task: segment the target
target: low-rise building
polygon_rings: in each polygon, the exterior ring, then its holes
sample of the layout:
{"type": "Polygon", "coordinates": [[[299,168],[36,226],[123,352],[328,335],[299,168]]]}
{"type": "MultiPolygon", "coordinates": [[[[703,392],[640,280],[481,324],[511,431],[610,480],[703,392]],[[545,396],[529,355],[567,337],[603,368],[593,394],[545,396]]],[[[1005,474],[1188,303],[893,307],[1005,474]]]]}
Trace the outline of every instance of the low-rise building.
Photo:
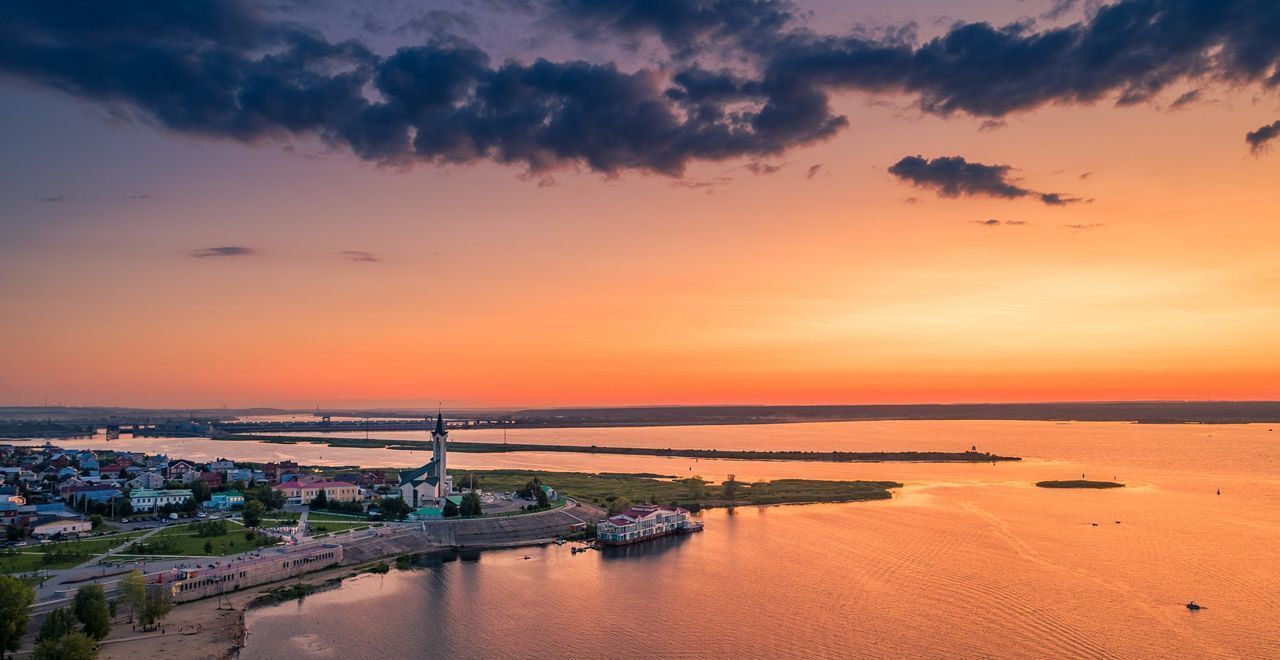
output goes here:
{"type": "Polygon", "coordinates": [[[78,519],[70,520],[53,520],[35,525],[31,532],[34,536],[45,537],[58,535],[77,534],[91,531],[92,525],[88,520],[78,519]]]}
{"type": "Polygon", "coordinates": [[[634,505],[630,510],[613,515],[597,524],[597,540],[606,545],[624,545],[672,534],[702,530],[702,522],[689,519],[689,511],[681,507],[650,504],[634,505]]]}
{"type": "Polygon", "coordinates": [[[61,497],[68,502],[75,503],[84,501],[107,502],[113,498],[120,495],[122,491],[117,486],[95,485],[61,487],[59,491],[61,497]]]}
{"type": "Polygon", "coordinates": [[[130,497],[130,503],[134,511],[141,512],[148,512],[156,510],[167,505],[181,506],[193,497],[192,491],[187,489],[158,490],[142,489],[131,492],[130,497]]]}
{"type": "Polygon", "coordinates": [[[295,480],[289,482],[276,485],[274,489],[285,493],[287,502],[294,504],[305,504],[316,498],[320,492],[324,492],[327,500],[341,502],[356,501],[358,497],[358,486],[347,482],[320,480],[295,480]]]}
{"type": "Polygon", "coordinates": [[[127,486],[132,489],[158,489],[163,487],[166,481],[164,477],[157,472],[149,471],[140,474],[126,483],[127,486]]]}
{"type": "Polygon", "coordinates": [[[226,510],[243,507],[245,503],[245,497],[238,491],[233,490],[229,491],[213,493],[209,502],[205,507],[226,510]]]}

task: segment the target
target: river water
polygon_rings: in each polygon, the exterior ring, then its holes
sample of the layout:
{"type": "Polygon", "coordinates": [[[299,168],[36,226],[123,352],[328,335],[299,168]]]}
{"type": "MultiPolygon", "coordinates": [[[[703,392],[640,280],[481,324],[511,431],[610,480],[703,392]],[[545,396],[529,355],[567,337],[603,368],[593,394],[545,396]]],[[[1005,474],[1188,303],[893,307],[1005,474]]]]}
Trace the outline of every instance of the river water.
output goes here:
{"type": "MultiPolygon", "coordinates": [[[[372,657],[529,658],[570,656],[911,657],[1280,657],[1280,433],[1265,425],[1166,425],[984,421],[934,421],[509,431],[509,441],[739,449],[958,450],[971,446],[1027,460],[1000,464],[850,464],[732,461],[550,453],[453,454],[450,466],[639,472],[755,480],[784,477],[890,479],[906,483],[889,502],[752,508],[703,512],[706,532],[617,551],[571,556],[567,546],[486,552],[477,561],[351,579],[339,589],[250,613],[246,658],[372,657]],[[1081,477],[1129,483],[1126,489],[1099,491],[1044,490],[1033,481],[1081,477]],[[1207,607],[1193,614],[1182,605],[1193,598],[1207,607]]],[[[261,460],[289,457],[304,463],[398,466],[424,461],[427,453],[145,437],[141,439],[65,441],[67,448],[101,444],[201,458],[217,456],[261,460]]],[[[451,439],[501,441],[501,431],[453,431],[451,439]]]]}

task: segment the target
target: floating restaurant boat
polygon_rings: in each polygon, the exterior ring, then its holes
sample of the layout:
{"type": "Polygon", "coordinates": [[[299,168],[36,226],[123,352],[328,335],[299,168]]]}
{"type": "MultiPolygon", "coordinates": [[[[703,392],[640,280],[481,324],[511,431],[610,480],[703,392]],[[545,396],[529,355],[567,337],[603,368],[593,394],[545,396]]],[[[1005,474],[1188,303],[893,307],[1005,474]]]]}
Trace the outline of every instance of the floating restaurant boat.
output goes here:
{"type": "Polygon", "coordinates": [[[616,514],[597,524],[597,541],[605,545],[614,546],[626,545],[668,535],[701,531],[703,527],[702,522],[690,519],[688,510],[675,506],[648,504],[635,505],[629,510],[616,514]]]}

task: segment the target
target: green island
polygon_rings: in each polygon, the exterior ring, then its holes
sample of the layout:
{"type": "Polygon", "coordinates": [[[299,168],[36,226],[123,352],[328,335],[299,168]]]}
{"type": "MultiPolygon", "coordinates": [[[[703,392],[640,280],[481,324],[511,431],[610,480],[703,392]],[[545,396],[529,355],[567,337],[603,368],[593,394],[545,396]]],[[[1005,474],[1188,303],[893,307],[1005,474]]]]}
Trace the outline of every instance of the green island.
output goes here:
{"type": "Polygon", "coordinates": [[[1126,484],[1108,481],[1097,481],[1078,479],[1080,480],[1053,480],[1036,482],[1035,486],[1043,488],[1072,489],[1097,489],[1124,488],[1126,484]]]}
{"type": "MultiPolygon", "coordinates": [[[[970,451],[956,452],[924,451],[866,452],[775,450],[741,450],[658,448],[517,443],[468,442],[449,441],[449,451],[467,453],[546,452],[628,455],[640,455],[705,459],[759,460],[830,462],[955,462],[978,463],[1005,461],[1021,461],[1020,457],[1001,456],[985,452],[970,451]]],[[[224,441],[251,441],[280,444],[321,444],[333,447],[422,451],[429,447],[424,443],[391,440],[302,436],[279,436],[244,434],[221,434],[212,439],[224,441]]]]}
{"type": "Polygon", "coordinates": [[[647,473],[603,473],[551,472],[520,470],[482,470],[477,471],[453,471],[455,483],[468,483],[471,477],[486,490],[501,491],[515,491],[534,478],[552,486],[561,493],[584,502],[590,502],[614,510],[624,509],[631,503],[648,502],[679,505],[692,510],[729,506],[847,502],[891,499],[890,489],[903,487],[901,483],[889,481],[832,481],[801,479],[784,479],[756,482],[737,481],[732,477],[716,485],[697,476],[680,478],[647,473]]]}

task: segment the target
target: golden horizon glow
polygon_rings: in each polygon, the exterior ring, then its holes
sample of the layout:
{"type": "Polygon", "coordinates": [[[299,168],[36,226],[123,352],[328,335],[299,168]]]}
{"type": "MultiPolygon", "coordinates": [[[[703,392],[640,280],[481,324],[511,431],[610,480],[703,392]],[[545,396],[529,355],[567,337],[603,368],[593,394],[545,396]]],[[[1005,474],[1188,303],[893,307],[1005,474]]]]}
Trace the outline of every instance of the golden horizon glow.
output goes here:
{"type": "MultiPolygon", "coordinates": [[[[4,229],[1,403],[166,406],[359,404],[476,407],[570,405],[873,403],[1280,398],[1280,263],[1275,186],[1280,157],[1243,157],[1238,132],[1271,116],[1241,92],[1175,113],[1146,108],[1052,107],[1013,117],[1006,129],[979,134],[974,120],[900,119],[900,110],[841,97],[852,127],[830,142],[789,153],[779,174],[753,177],[737,163],[700,165],[687,181],[733,180],[695,190],[661,177],[563,172],[546,188],[495,165],[389,173],[337,155],[311,160],[263,147],[182,142],[138,126],[119,126],[100,141],[108,154],[136,145],[151,156],[121,165],[152,199],[96,202],[121,182],[76,165],[71,152],[48,156],[85,200],[23,207],[23,222],[4,229]],[[883,170],[900,157],[918,153],[1016,165],[1029,186],[1090,197],[1092,202],[1054,209],[1030,200],[942,199],[894,180],[883,170]],[[187,251],[219,245],[252,246],[253,256],[191,259],[187,251]],[[367,250],[382,261],[357,264],[339,254],[367,250]],[[990,228],[975,223],[987,217],[1028,223],[990,228]],[[186,159],[197,168],[170,172],[169,164],[186,159]]],[[[33,102],[50,104],[50,118],[8,118],[9,132],[33,131],[81,110],[32,92],[33,102]]]]}

